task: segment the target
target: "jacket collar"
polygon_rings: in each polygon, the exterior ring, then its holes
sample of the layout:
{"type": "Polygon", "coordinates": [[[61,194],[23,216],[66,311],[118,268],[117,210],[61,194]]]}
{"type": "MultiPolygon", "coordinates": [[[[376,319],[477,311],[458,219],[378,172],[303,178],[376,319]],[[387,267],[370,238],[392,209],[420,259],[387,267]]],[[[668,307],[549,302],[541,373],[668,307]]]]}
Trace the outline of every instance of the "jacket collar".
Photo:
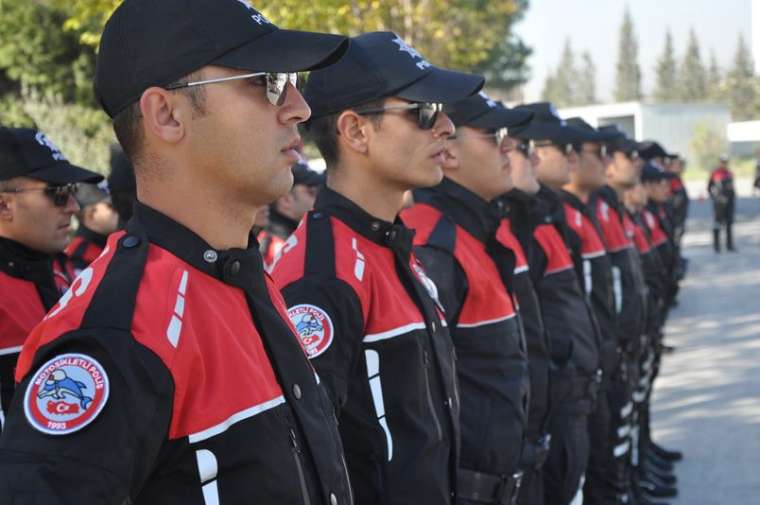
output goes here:
{"type": "Polygon", "coordinates": [[[415,202],[428,204],[448,215],[461,227],[484,243],[496,232],[502,214],[498,203],[493,205],[468,189],[448,178],[444,178],[437,187],[414,190],[414,196],[415,202]]]}
{"type": "Polygon", "coordinates": [[[86,240],[95,244],[102,249],[105,248],[107,242],[108,236],[96,232],[86,227],[84,224],[80,223],[78,230],[77,228],[76,236],[82,237],[86,240]]]}
{"type": "Polygon", "coordinates": [[[353,230],[376,244],[398,250],[407,256],[411,250],[414,231],[406,228],[397,216],[393,223],[374,217],[348,198],[324,185],[319,192],[313,213],[326,213],[339,219],[353,230]]]}
{"type": "Polygon", "coordinates": [[[243,289],[251,289],[256,282],[261,282],[263,267],[258,244],[254,236],[250,234],[247,248],[233,248],[225,250],[217,250],[192,231],[165,215],[139,202],[135,206],[135,212],[127,227],[127,234],[144,235],[148,241],[168,251],[176,257],[197,269],[228,284],[234,285],[243,289]]]}
{"type": "Polygon", "coordinates": [[[16,241],[4,237],[0,237],[0,270],[14,277],[28,279],[36,278],[41,271],[52,276],[52,256],[44,253],[33,250],[16,241]]]}

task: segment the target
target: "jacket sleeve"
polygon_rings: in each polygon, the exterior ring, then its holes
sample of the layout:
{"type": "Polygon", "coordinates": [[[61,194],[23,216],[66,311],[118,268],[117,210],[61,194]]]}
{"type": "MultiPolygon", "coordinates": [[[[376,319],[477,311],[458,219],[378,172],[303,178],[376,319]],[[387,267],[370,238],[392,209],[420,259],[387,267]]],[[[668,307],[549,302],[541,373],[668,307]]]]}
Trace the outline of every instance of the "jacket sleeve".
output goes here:
{"type": "Polygon", "coordinates": [[[339,279],[312,278],[307,276],[287,285],[282,291],[289,310],[289,315],[306,349],[312,364],[325,384],[338,414],[346,402],[350,377],[358,362],[358,356],[364,333],[364,322],[363,311],[359,296],[350,285],[339,279]],[[315,347],[309,348],[310,340],[314,335],[322,341],[315,347]],[[312,316],[317,316],[317,321],[313,320],[312,316]]]}
{"type": "Polygon", "coordinates": [[[466,275],[456,259],[448,252],[435,247],[419,246],[415,248],[415,255],[422,263],[428,276],[436,285],[438,292],[438,300],[444,308],[447,325],[451,328],[455,327],[465,299],[468,287],[466,275]]]}
{"type": "MultiPolygon", "coordinates": [[[[18,385],[0,441],[0,501],[29,505],[48,505],[82,503],[97,505],[122,505],[133,501],[153,470],[168,432],[172,412],[173,382],[169,371],[155,354],[135,341],[131,335],[111,330],[96,337],[89,331],[76,330],[37,350],[32,369],[18,385]],[[37,401],[33,380],[47,361],[71,353],[82,354],[99,362],[107,378],[108,394],[102,402],[102,410],[79,430],[68,433],[46,434],[32,424],[33,414],[27,414],[26,404],[37,401]],[[116,344],[103,344],[107,340],[116,344]]],[[[93,402],[83,408],[98,408],[98,404],[93,402]]],[[[63,400],[71,400],[70,396],[63,396],[63,400]]]]}

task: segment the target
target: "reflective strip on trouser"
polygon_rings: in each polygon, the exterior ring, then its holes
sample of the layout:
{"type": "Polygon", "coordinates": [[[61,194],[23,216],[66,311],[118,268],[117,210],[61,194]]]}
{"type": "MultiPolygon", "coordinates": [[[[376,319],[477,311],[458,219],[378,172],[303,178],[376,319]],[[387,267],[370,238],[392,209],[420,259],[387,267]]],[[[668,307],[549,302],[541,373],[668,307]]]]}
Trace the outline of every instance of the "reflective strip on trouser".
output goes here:
{"type": "Polygon", "coordinates": [[[570,505],[583,505],[584,501],[583,491],[585,479],[585,476],[581,475],[580,484],[576,494],[573,499],[570,505]]]}

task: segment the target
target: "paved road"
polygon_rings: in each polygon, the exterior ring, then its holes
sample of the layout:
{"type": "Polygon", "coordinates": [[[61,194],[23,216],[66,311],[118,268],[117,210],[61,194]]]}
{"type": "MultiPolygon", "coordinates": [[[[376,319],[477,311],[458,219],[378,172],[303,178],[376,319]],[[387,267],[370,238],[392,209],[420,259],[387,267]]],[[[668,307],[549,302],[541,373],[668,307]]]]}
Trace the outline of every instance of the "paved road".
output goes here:
{"type": "Polygon", "coordinates": [[[675,353],[665,357],[660,378],[656,384],[653,412],[654,438],[666,446],[682,449],[686,457],[677,467],[680,497],[671,501],[671,505],[760,505],[760,199],[741,199],[738,206],[739,221],[736,227],[738,253],[715,255],[712,250],[709,211],[706,203],[695,202],[691,214],[690,230],[686,237],[684,255],[690,259],[690,273],[682,288],[679,305],[672,314],[666,329],[666,341],[678,348],[675,353]]]}

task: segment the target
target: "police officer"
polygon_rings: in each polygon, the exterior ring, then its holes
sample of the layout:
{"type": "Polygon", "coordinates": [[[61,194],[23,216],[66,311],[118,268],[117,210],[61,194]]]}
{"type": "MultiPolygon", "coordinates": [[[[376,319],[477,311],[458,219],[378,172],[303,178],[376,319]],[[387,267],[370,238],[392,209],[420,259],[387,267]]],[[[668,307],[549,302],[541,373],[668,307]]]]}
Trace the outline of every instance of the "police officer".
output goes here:
{"type": "Polygon", "coordinates": [[[108,235],[117,230],[119,216],[113,208],[107,188],[92,184],[81,184],[75,196],[80,207],[80,211],[76,215],[78,223],[77,231],[64,252],[68,258],[67,264],[76,276],[99,256],[105,246],[108,235]]]}
{"type": "Polygon", "coordinates": [[[233,0],[125,0],[106,23],[98,55],[94,89],[135,169],[139,202],[125,232],[111,235],[103,255],[83,272],[26,342],[15,373],[20,385],[0,443],[0,496],[27,503],[198,504],[226,503],[349,504],[351,495],[331,406],[288,320],[283,300],[264,270],[251,231],[254,207],[273,201],[291,187],[298,123],[309,118],[309,108],[295,87],[295,72],[331,64],[345,52],[345,37],[280,30],[244,2],[233,0]]]}
{"type": "Polygon", "coordinates": [[[71,280],[64,274],[63,264],[65,257],[61,254],[68,241],[72,215],[80,209],[73,197],[78,183],[102,181],[102,176],[71,164],[52,142],[41,132],[30,129],[4,128],[0,129],[0,329],[0,430],[3,423],[3,412],[7,412],[14,392],[13,373],[21,347],[30,331],[56,302],[71,280]]]}
{"type": "Polygon", "coordinates": [[[733,239],[733,226],[735,210],[735,199],[734,178],[733,174],[727,165],[729,159],[725,154],[720,156],[720,165],[710,173],[707,189],[713,204],[714,221],[713,230],[713,242],[715,253],[721,252],[721,243],[720,239],[721,229],[725,227],[726,237],[726,247],[728,251],[736,251],[733,239]]]}
{"type": "Polygon", "coordinates": [[[287,242],[272,272],[288,303],[289,313],[323,383],[328,387],[338,415],[354,492],[358,503],[406,503],[439,505],[451,502],[456,478],[459,414],[453,347],[442,312],[435,299],[437,290],[412,253],[412,232],[396,219],[407,190],[440,183],[447,139],[455,130],[440,104],[458,101],[480,90],[483,78],[435,67],[397,35],[390,32],[374,32],[354,37],[347,55],[336,65],[311,73],[304,92],[314,114],[307,127],[326,162],[326,186],[321,189],[313,210],[287,242]]]}
{"type": "Polygon", "coordinates": [[[576,156],[572,149],[573,144],[582,142],[588,137],[580,131],[565,125],[551,104],[544,102],[516,107],[533,112],[534,116],[529,126],[517,131],[517,137],[532,141],[538,158],[537,177],[542,186],[535,195],[542,210],[542,223],[536,227],[533,236],[536,245],[531,250],[529,262],[551,344],[553,366],[551,379],[552,395],[552,409],[550,427],[552,438],[548,459],[543,469],[546,503],[568,504],[582,492],[581,487],[589,456],[588,416],[592,411],[600,385],[601,373],[599,366],[599,336],[593,316],[584,295],[565,240],[566,226],[562,204],[555,191],[568,181],[568,157],[576,156]]]}
{"type": "Polygon", "coordinates": [[[591,451],[584,489],[584,504],[625,503],[631,499],[627,494],[627,484],[630,474],[626,454],[615,451],[615,447],[626,441],[627,437],[618,435],[618,428],[623,422],[619,413],[627,400],[624,392],[627,388],[620,365],[622,358],[617,317],[615,310],[612,265],[594,218],[594,209],[588,205],[592,193],[605,185],[607,156],[605,143],[616,137],[615,133],[599,133],[581,118],[569,118],[567,124],[584,131],[588,141],[573,146],[578,156],[571,158],[569,181],[559,193],[564,205],[566,222],[568,226],[568,241],[573,251],[573,257],[578,275],[583,281],[584,290],[599,326],[601,339],[600,358],[603,375],[602,389],[595,408],[589,419],[589,427],[591,451]]]}
{"type": "Polygon", "coordinates": [[[512,284],[516,260],[516,255],[496,238],[502,215],[491,202],[512,188],[508,152],[515,142],[507,136],[507,128],[527,123],[533,114],[506,109],[482,92],[445,108],[457,129],[449,144],[442,183],[432,188],[415,190],[414,195],[415,205],[401,214],[406,225],[416,230],[415,251],[437,287],[458,356],[457,367],[462,404],[461,416],[462,448],[457,482],[458,504],[488,503],[492,504],[515,503],[521,479],[521,455],[527,419],[529,383],[527,356],[512,284]]]}
{"type": "Polygon", "coordinates": [[[287,238],[294,232],[303,216],[313,208],[319,187],[323,182],[324,178],[320,173],[312,170],[304,160],[299,160],[292,168],[294,183],[290,191],[279,198],[269,206],[269,221],[265,230],[259,234],[258,238],[265,265],[271,265],[284,245],[287,238]]]}

